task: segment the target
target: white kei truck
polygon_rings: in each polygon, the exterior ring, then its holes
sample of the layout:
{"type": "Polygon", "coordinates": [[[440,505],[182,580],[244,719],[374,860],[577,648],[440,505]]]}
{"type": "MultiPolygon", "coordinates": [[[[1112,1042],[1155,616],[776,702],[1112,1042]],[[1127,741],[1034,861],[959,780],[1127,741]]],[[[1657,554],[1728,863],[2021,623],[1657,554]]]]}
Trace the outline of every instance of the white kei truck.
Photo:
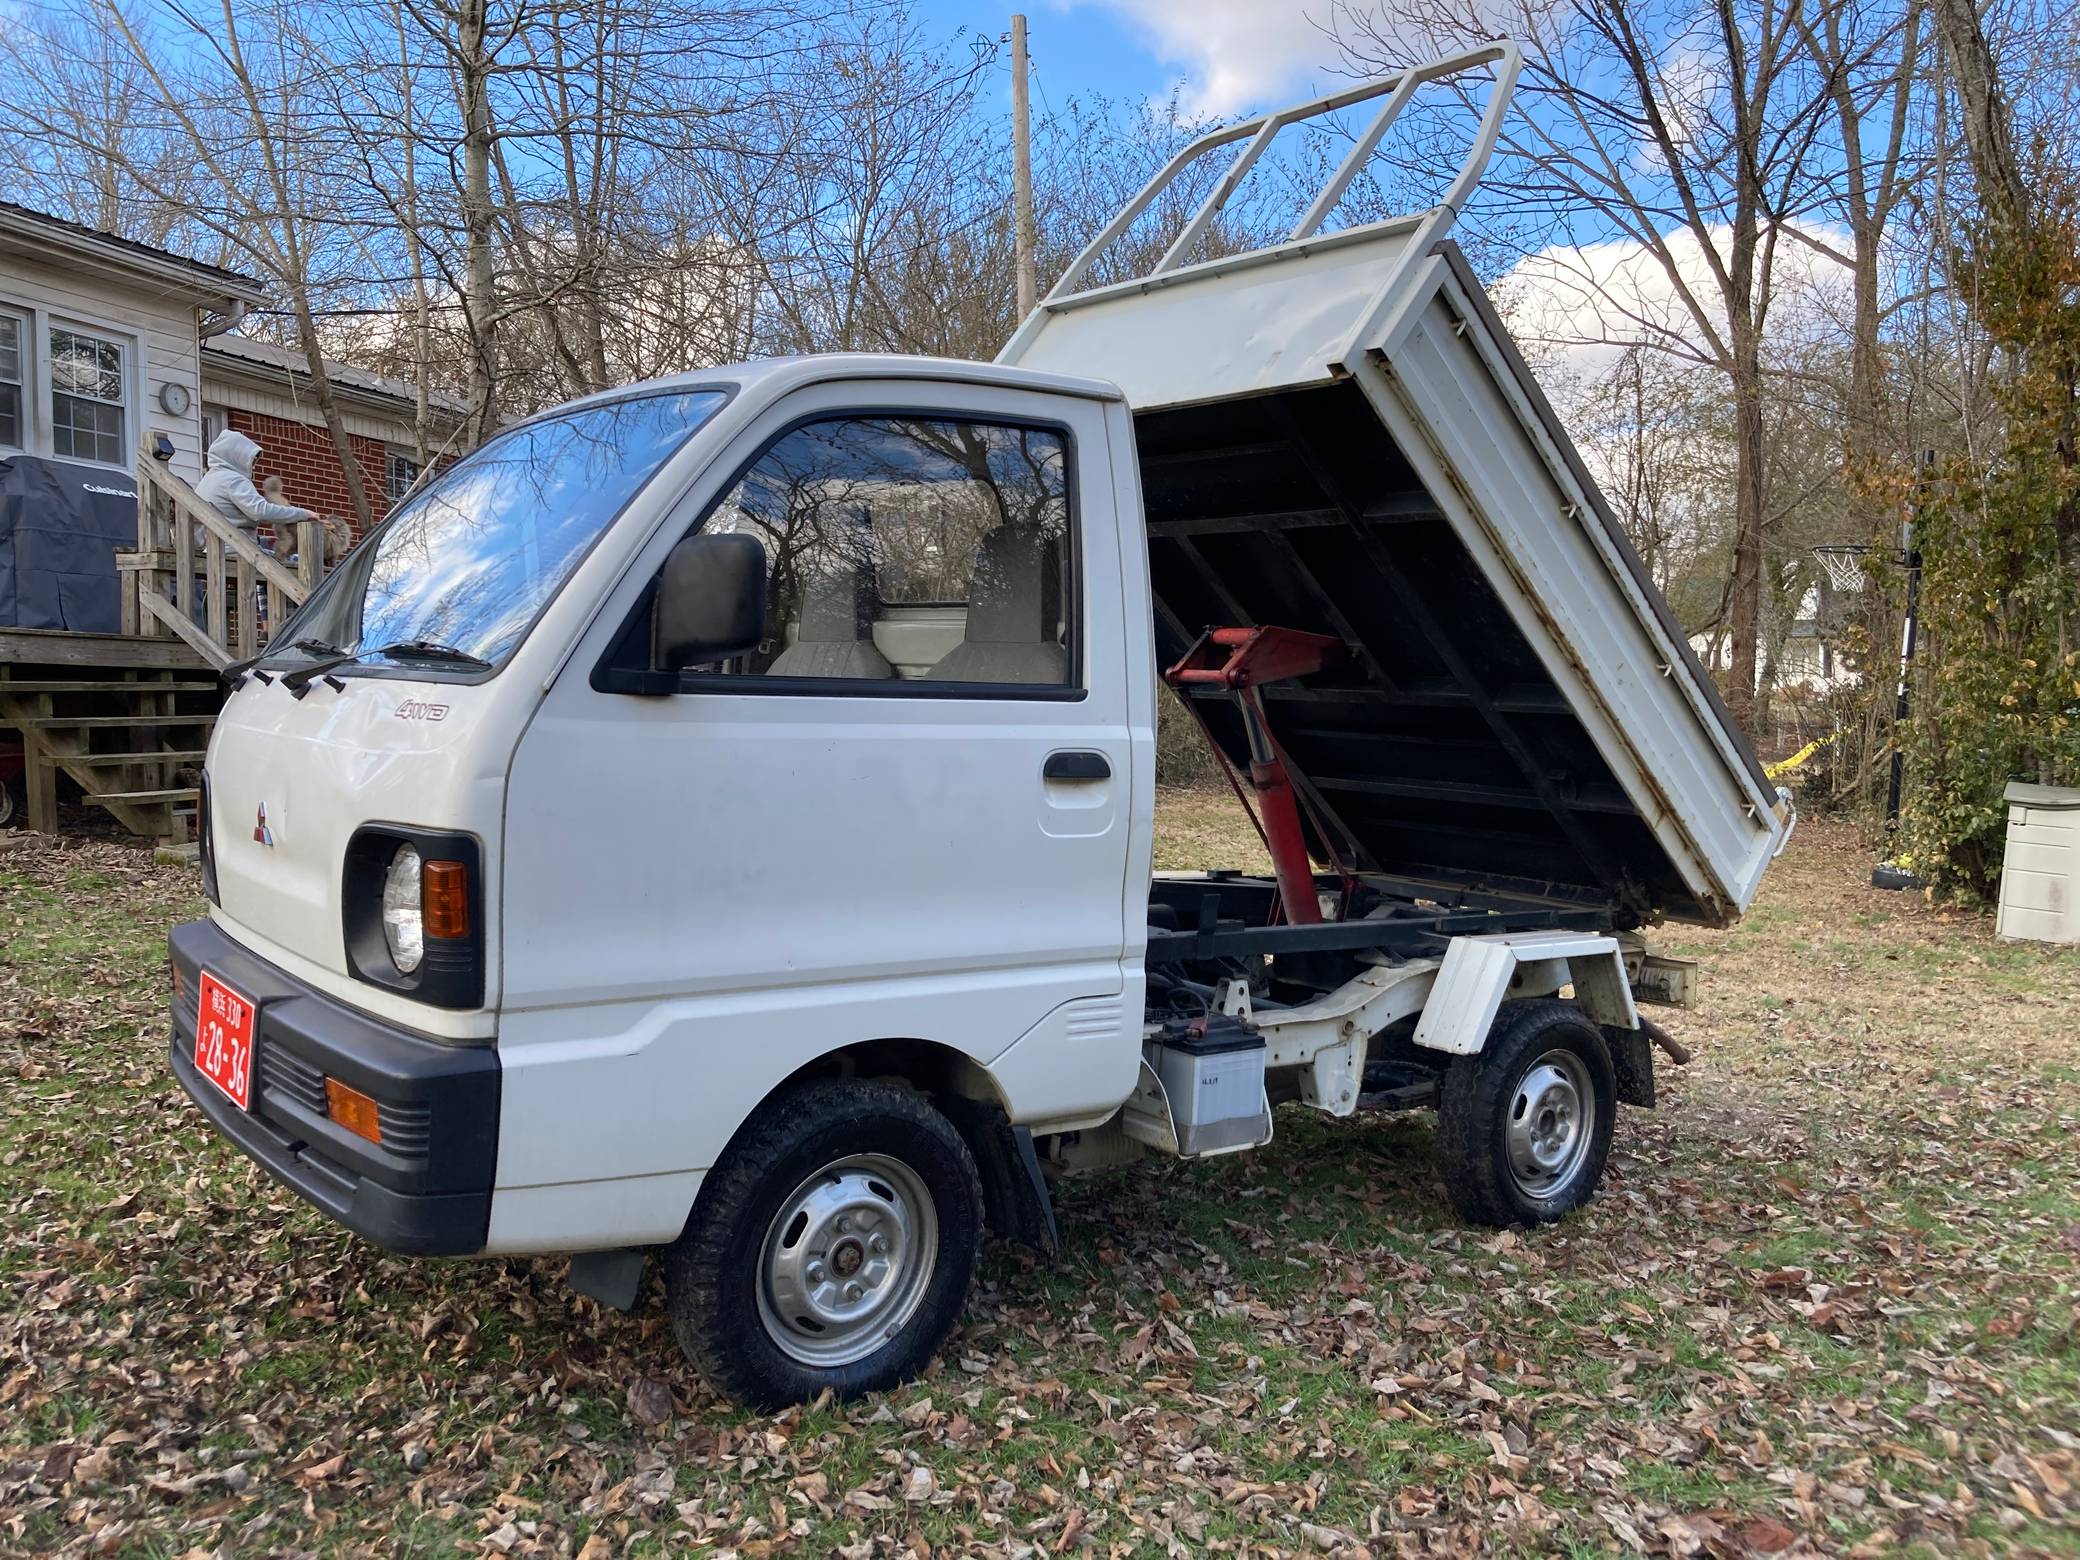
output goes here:
{"type": "Polygon", "coordinates": [[[1179,156],[1092,242],[993,363],[843,354],[717,368],[587,397],[506,429],[406,498],[231,682],[207,759],[200,844],[208,918],[173,930],[172,1071],[220,1133],[332,1218],[394,1253],[571,1255],[578,1288],[625,1308],[657,1252],[677,1339],[716,1388],[758,1407],[884,1388],[920,1370],[959,1318],[984,1231],[1050,1246],[1052,1172],[1265,1146],[1281,1104],[1332,1115],[1433,1106],[1444,1182],[1469,1221],[1540,1224],[1583,1204],[1602,1177],[1619,1103],[1653,1104],[1655,1027],[1638,1004],[1691,1000],[1695,971],[1643,942],[1658,920],[1722,926],[1742,914],[1792,823],[1446,232],[1492,148],[1519,57],[1501,42],[1214,133],[1179,156]],[[1240,772],[1275,870],[1152,874],[1157,706],[1166,681],[1240,772]],[[1321,226],[1419,84],[1475,72],[1492,83],[1470,154],[1436,208],[1326,233],[1321,226]],[[1379,109],[1284,242],[1199,259],[1224,200],[1282,127],[1375,100],[1379,109]],[[1091,267],[1198,155],[1240,143],[1234,162],[1152,270],[1098,284],[1091,267]]]}

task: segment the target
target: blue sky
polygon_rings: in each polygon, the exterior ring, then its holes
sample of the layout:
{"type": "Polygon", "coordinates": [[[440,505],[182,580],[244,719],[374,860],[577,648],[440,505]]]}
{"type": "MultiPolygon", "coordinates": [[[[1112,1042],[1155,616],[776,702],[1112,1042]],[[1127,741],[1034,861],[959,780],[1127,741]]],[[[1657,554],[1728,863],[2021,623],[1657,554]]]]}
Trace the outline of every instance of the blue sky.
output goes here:
{"type": "MultiPolygon", "coordinates": [[[[1095,92],[1116,97],[1160,96],[1181,85],[1187,106],[1227,118],[1247,108],[1274,106],[1303,95],[1311,84],[1329,85],[1336,51],[1307,18],[1309,12],[1327,15],[1328,5],[1284,0],[1024,0],[1037,95],[1057,104],[1067,97],[1095,92]]],[[[1007,31],[1013,6],[981,7],[952,0],[918,0],[918,16],[931,31],[950,39],[957,29],[992,37],[1007,31]]]]}

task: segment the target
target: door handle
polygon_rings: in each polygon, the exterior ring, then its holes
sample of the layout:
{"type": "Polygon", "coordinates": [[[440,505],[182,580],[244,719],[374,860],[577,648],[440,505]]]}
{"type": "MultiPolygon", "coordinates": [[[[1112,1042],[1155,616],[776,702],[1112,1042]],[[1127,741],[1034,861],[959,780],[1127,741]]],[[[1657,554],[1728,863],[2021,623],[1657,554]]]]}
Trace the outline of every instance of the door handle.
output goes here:
{"type": "Polygon", "coordinates": [[[1093,781],[1109,779],[1112,773],[1109,761],[1102,752],[1087,750],[1071,750],[1052,753],[1046,759],[1043,766],[1043,779],[1048,780],[1073,781],[1093,781]]]}

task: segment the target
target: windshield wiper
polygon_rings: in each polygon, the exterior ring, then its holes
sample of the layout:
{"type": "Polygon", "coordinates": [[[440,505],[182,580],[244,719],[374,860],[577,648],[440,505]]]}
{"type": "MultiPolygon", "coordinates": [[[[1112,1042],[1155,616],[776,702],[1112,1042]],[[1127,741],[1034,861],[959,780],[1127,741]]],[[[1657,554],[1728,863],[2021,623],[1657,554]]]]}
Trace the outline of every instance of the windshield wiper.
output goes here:
{"type": "Polygon", "coordinates": [[[387,656],[446,661],[476,669],[489,669],[491,663],[471,653],[423,638],[395,642],[364,654],[377,654],[387,656]]]}
{"type": "MultiPolygon", "coordinates": [[[[374,656],[379,656],[444,661],[474,669],[489,669],[491,663],[466,651],[423,639],[411,639],[355,651],[343,651],[280,675],[280,682],[298,698],[302,698],[311,681],[337,668],[374,656]]],[[[317,642],[298,641],[299,645],[317,642]]]]}

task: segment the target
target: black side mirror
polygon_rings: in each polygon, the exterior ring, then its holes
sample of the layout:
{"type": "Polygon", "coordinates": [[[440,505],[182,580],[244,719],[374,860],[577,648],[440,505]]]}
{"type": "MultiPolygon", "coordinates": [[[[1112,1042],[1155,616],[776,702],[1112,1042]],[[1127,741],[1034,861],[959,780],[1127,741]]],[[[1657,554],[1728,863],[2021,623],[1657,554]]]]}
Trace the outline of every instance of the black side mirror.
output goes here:
{"type": "Polygon", "coordinates": [[[652,616],[654,666],[668,672],[715,662],[755,650],[765,637],[765,548],[755,537],[739,534],[700,534],[684,538],[669,553],[660,577],[652,616]]]}

